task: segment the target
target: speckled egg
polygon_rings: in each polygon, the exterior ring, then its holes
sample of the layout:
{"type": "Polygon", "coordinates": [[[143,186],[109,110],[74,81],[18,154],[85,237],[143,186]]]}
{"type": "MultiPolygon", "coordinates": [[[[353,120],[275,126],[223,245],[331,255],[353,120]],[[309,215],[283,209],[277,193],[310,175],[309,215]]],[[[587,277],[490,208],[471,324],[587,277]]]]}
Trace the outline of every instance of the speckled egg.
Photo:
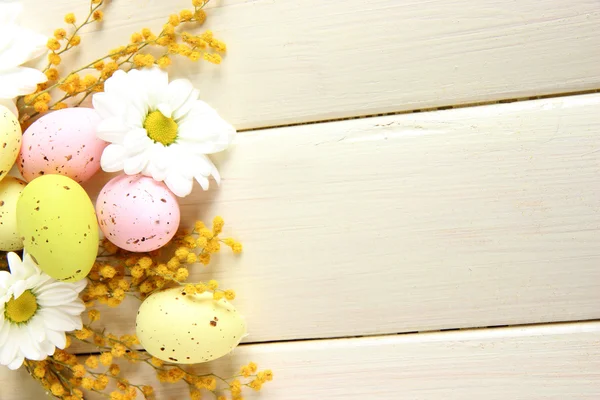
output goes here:
{"type": "Polygon", "coordinates": [[[84,279],[91,269],[97,256],[99,242],[98,233],[98,226],[92,202],[83,188],[76,181],[61,175],[45,175],[30,182],[24,189],[17,203],[17,228],[23,240],[24,248],[45,273],[58,280],[72,282],[84,279]]]}
{"type": "Polygon", "coordinates": [[[26,185],[26,183],[10,176],[0,181],[0,250],[5,251],[15,251],[23,248],[23,241],[18,233],[17,224],[17,202],[22,192],[26,185]]]}
{"type": "Polygon", "coordinates": [[[21,127],[15,115],[4,106],[0,105],[0,182],[10,170],[18,156],[21,145],[21,127]]]}
{"type": "Polygon", "coordinates": [[[182,288],[173,288],[151,294],[141,305],[138,312],[136,322],[136,333],[143,347],[153,356],[167,362],[186,364],[206,362],[219,358],[231,352],[246,334],[246,325],[244,319],[230,303],[223,299],[218,301],[213,300],[212,293],[208,292],[201,294],[189,294],[182,288]]]}
{"type": "Polygon", "coordinates": [[[109,181],[102,189],[96,202],[96,211],[100,228],[108,240],[120,248],[135,252],[145,252],[155,250],[165,245],[175,234],[179,226],[180,218],[180,209],[175,195],[169,191],[166,185],[151,178],[140,175],[120,175],[109,181]]]}
{"type": "Polygon", "coordinates": [[[17,164],[24,178],[28,181],[45,174],[59,174],[67,176],[79,183],[87,181],[100,169],[100,161],[102,153],[107,144],[96,137],[96,128],[101,119],[94,109],[78,107],[54,111],[47,114],[32,124],[23,134],[21,150],[17,164]]]}

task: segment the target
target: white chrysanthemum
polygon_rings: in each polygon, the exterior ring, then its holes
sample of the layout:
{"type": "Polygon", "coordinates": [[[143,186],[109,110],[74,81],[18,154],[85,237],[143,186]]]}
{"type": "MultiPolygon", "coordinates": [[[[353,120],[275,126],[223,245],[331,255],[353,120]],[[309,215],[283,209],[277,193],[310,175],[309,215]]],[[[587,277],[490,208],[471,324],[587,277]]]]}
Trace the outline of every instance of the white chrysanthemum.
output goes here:
{"type": "Polygon", "coordinates": [[[213,176],[218,183],[220,179],[217,169],[207,155],[227,149],[235,134],[235,129],[220,117],[214,109],[198,99],[199,93],[187,79],[178,79],[169,83],[167,73],[156,68],[142,70],[118,71],[105,82],[104,92],[93,96],[93,105],[103,119],[97,129],[98,137],[111,143],[104,151],[101,160],[102,169],[110,173],[122,170],[128,175],[143,174],[165,183],[174,194],[183,197],[191,193],[194,178],[204,189],[208,189],[208,177],[213,176]]]}
{"type": "Polygon", "coordinates": [[[22,28],[16,24],[16,20],[22,9],[22,5],[17,2],[0,2],[0,104],[9,108],[16,116],[18,112],[13,99],[18,96],[29,94],[35,91],[39,83],[46,82],[47,78],[41,71],[32,68],[22,67],[21,65],[43,54],[46,50],[47,38],[28,29],[22,28]]]}
{"type": "Polygon", "coordinates": [[[26,254],[23,261],[16,253],[8,253],[8,260],[11,272],[0,271],[0,364],[6,365],[11,369],[17,369],[22,365],[25,358],[32,360],[42,360],[55,353],[55,348],[64,349],[66,342],[65,332],[82,329],[81,313],[86,309],[78,294],[86,287],[87,279],[74,283],[69,283],[57,281],[40,271],[30,255],[26,254]]]}

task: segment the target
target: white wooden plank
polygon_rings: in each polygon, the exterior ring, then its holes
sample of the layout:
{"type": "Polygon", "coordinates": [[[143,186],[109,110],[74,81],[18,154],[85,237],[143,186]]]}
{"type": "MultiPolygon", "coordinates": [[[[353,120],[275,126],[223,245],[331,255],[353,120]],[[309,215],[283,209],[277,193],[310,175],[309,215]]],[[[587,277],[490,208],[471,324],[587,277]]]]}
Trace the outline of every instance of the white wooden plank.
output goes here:
{"type": "MultiPolygon", "coordinates": [[[[263,367],[274,369],[275,380],[264,387],[259,396],[249,392],[247,400],[365,399],[474,400],[486,399],[493,400],[517,399],[556,400],[572,399],[589,400],[600,398],[600,322],[530,327],[402,335],[373,338],[330,340],[242,346],[232,355],[209,365],[211,370],[228,377],[238,366],[253,360],[263,367]]],[[[138,384],[157,384],[158,400],[178,400],[186,397],[187,389],[181,385],[158,385],[151,371],[145,366],[128,367],[126,375],[131,382],[138,384]]],[[[39,398],[37,387],[23,384],[30,377],[20,376],[15,382],[13,374],[0,369],[0,381],[3,387],[2,400],[39,398]]]]}
{"type": "MultiPolygon", "coordinates": [[[[314,0],[297,1],[293,0],[221,0],[210,3],[208,27],[227,42],[230,51],[225,62],[219,67],[190,65],[187,61],[175,66],[175,75],[190,76],[202,91],[202,96],[239,128],[250,128],[380,113],[600,88],[600,77],[596,69],[600,61],[600,11],[595,0],[558,1],[554,0],[437,0],[427,1],[397,0],[349,0],[342,2],[314,0]]],[[[76,64],[90,60],[127,41],[131,33],[145,26],[160,27],[167,16],[175,10],[190,6],[190,0],[129,0],[109,2],[102,34],[86,36],[76,64]]],[[[62,23],[62,17],[68,10],[85,14],[87,1],[59,0],[43,3],[36,0],[24,0],[28,11],[25,23],[50,33],[62,23]]]]}
{"type": "MultiPolygon", "coordinates": [[[[234,148],[218,161],[223,179],[221,189],[204,192],[197,186],[193,195],[182,200],[183,222],[191,225],[196,218],[210,219],[219,213],[229,225],[226,232],[242,240],[246,252],[240,259],[225,254],[208,270],[201,266],[193,268],[192,279],[218,278],[224,286],[238,289],[237,307],[247,318],[251,342],[290,339],[317,338],[543,322],[595,319],[600,318],[600,210],[597,204],[600,197],[600,94],[573,97],[265,130],[240,134],[234,148]]],[[[107,330],[122,333],[134,330],[135,300],[128,307],[105,311],[107,330]]]]}

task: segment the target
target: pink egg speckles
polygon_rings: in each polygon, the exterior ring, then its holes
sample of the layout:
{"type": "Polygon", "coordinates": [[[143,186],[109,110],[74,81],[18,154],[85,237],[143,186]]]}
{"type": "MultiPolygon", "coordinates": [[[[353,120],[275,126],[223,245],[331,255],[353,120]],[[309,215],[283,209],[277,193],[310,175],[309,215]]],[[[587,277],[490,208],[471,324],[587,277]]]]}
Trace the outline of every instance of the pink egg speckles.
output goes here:
{"type": "Polygon", "coordinates": [[[136,252],[145,252],[155,250],[167,244],[175,234],[179,226],[180,218],[180,210],[176,197],[163,183],[141,175],[120,175],[109,181],[102,189],[96,203],[96,211],[100,228],[106,237],[115,245],[126,250],[136,252]]]}
{"type": "Polygon", "coordinates": [[[44,116],[31,125],[24,133],[22,139],[22,145],[17,164],[22,175],[29,182],[39,176],[47,174],[60,174],[68,177],[79,183],[83,183],[93,176],[100,168],[100,161],[102,153],[107,144],[96,137],[96,128],[101,119],[95,110],[88,108],[71,108],[54,111],[44,116]]]}

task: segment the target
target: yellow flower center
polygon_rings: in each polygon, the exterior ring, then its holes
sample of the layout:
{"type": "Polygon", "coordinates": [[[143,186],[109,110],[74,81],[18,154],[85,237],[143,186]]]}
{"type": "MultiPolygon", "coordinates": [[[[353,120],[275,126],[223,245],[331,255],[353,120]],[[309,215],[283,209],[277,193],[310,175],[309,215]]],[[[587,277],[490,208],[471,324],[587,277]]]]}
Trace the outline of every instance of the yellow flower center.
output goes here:
{"type": "Polygon", "coordinates": [[[13,296],[6,304],[5,309],[5,317],[10,321],[17,324],[29,321],[35,314],[38,308],[38,306],[35,295],[28,289],[15,300],[13,296]]]}
{"type": "Polygon", "coordinates": [[[178,126],[176,122],[171,118],[167,118],[159,111],[154,111],[149,113],[144,122],[143,126],[146,130],[149,137],[153,140],[166,146],[173,144],[177,138],[178,126]]]}

